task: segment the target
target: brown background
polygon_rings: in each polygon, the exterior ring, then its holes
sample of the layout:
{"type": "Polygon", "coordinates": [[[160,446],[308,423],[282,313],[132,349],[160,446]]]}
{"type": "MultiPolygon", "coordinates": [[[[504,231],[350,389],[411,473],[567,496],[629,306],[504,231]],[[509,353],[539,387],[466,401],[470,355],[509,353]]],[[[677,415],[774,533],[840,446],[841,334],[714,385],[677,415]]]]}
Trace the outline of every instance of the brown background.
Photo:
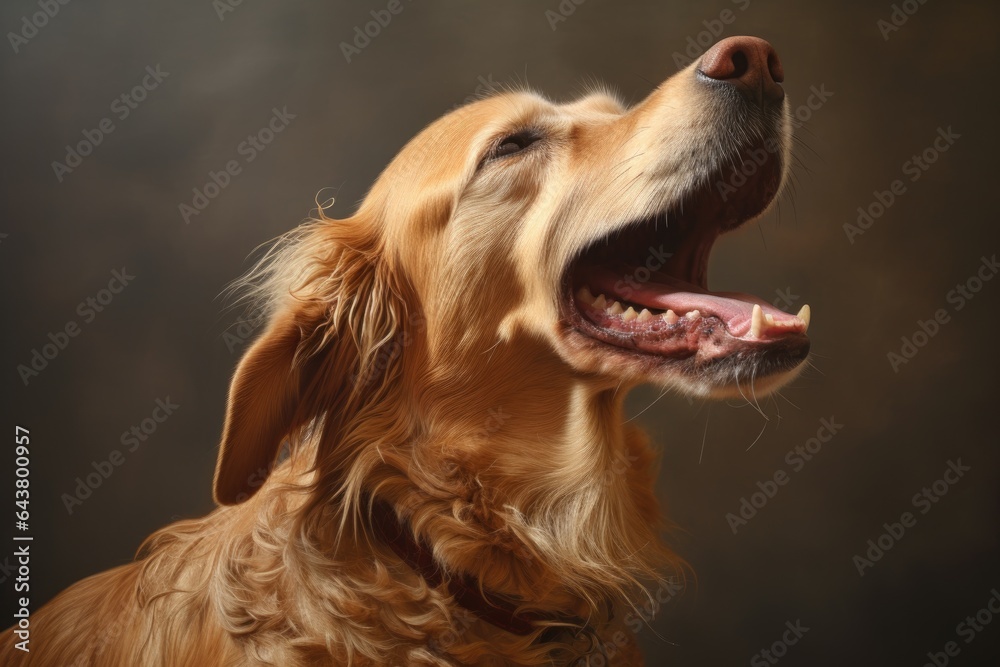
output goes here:
{"type": "MultiPolygon", "coordinates": [[[[568,99],[599,79],[635,102],[676,69],[672,55],[729,7],[736,17],[722,35],[751,34],[771,39],[783,59],[792,106],[806,103],[813,85],[834,92],[798,131],[796,183],[779,212],[721,242],[713,258],[713,286],[771,295],[787,288],[813,307],[814,368],[762,409],[665,397],[637,417],[664,447],[659,492],[680,529],[670,539],[699,575],[684,596],[667,604],[639,636],[651,664],[698,665],[746,664],[797,619],[811,630],[780,662],[790,665],[921,665],[948,640],[960,641],[956,665],[985,665],[999,653],[1000,618],[965,645],[955,625],[983,607],[1000,580],[997,555],[997,279],[958,312],[945,296],[999,249],[996,212],[997,4],[930,0],[885,41],[876,23],[892,12],[889,2],[728,2],[585,2],[553,30],[545,14],[556,2],[412,2],[349,64],[339,46],[385,2],[243,2],[221,20],[210,1],[70,2],[15,54],[8,41],[4,47],[3,212],[0,245],[3,287],[4,424],[27,424],[32,430],[32,602],[37,605],[81,577],[128,560],[143,536],[174,518],[206,513],[228,378],[243,346],[230,350],[223,335],[237,319],[218,297],[227,282],[248,268],[247,254],[307,216],[316,196],[338,198],[332,214],[346,216],[396,150],[422,126],[476,92],[480,79],[527,83],[557,99],[568,99]],[[111,101],[139,82],[147,65],[158,65],[170,76],[60,184],[50,164],[107,115],[111,101]],[[275,106],[297,117],[190,225],[177,209],[237,152],[237,144],[266,124],[275,106]],[[16,371],[56,331],[123,266],[137,277],[27,387],[16,371]],[[957,457],[972,469],[861,578],[851,559],[905,510],[957,457]],[[168,397],[181,407],[70,515],[60,498],[120,446],[120,434],[152,413],[155,399],[168,397]],[[791,473],[791,481],[735,536],[724,518],[780,468],[791,473]],[[904,179],[907,191],[852,245],[842,228],[896,178],[904,179]],[[886,357],[940,307],[952,317],[911,361],[894,373],[886,357]],[[914,183],[901,165],[950,125],[961,137],[914,183]],[[845,426],[800,472],[792,472],[784,453],[815,435],[823,417],[845,426]]],[[[15,0],[0,9],[4,33],[20,29],[22,17],[39,10],[33,1],[15,0]]],[[[5,546],[0,553],[6,613],[12,585],[5,546]]],[[[634,395],[635,414],[659,396],[652,388],[634,395]]]]}

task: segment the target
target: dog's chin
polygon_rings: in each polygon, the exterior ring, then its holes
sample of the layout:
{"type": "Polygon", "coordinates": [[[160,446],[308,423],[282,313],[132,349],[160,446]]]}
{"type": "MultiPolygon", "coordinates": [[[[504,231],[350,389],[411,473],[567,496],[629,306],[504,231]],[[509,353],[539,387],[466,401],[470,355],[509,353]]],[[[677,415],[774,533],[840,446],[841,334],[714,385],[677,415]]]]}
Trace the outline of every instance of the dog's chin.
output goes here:
{"type": "Polygon", "coordinates": [[[560,287],[559,347],[565,359],[580,370],[620,382],[655,383],[701,397],[761,396],[780,387],[798,373],[808,356],[810,311],[807,305],[795,314],[784,312],[761,298],[747,294],[708,290],[708,258],[717,236],[762,215],[777,195],[783,178],[783,163],[774,153],[734,195],[723,200],[713,186],[727,175],[722,172],[663,212],[621,225],[584,248],[565,270],[560,287]]]}

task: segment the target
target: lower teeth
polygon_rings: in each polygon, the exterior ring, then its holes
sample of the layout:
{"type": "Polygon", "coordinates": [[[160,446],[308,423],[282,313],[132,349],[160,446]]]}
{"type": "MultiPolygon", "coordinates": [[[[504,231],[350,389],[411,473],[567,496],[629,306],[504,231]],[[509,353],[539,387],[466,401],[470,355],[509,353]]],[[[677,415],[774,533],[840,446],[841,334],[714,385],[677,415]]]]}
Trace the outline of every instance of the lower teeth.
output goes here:
{"type": "Polygon", "coordinates": [[[683,317],[692,321],[701,318],[700,310],[693,310],[680,316],[670,309],[664,312],[654,312],[644,307],[638,312],[631,304],[626,308],[619,302],[615,300],[609,300],[603,293],[595,297],[587,286],[579,288],[576,294],[577,300],[605,313],[610,316],[619,316],[625,321],[649,322],[658,317],[670,325],[676,324],[683,317]]]}
{"type": "MultiPolygon", "coordinates": [[[[642,307],[638,313],[633,305],[625,307],[616,300],[609,300],[603,293],[595,297],[587,286],[583,286],[576,293],[577,300],[609,316],[617,316],[627,322],[633,321],[648,322],[658,317],[669,325],[677,324],[682,317],[690,322],[697,320],[702,317],[700,311],[696,309],[680,315],[669,309],[664,312],[654,312],[647,308],[642,307]]],[[[751,335],[757,339],[768,329],[794,328],[803,325],[803,331],[808,329],[811,317],[811,311],[808,305],[804,305],[796,316],[796,320],[776,320],[773,314],[764,313],[760,305],[754,304],[751,317],[751,335]]]]}

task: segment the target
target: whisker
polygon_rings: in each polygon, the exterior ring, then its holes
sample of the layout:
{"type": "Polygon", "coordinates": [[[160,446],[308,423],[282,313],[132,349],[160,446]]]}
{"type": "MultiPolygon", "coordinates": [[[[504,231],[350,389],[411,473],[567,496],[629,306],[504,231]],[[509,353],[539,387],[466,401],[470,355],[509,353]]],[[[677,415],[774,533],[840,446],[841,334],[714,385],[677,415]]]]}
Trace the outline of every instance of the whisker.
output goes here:
{"type": "Polygon", "coordinates": [[[707,416],[706,419],[705,424],[699,457],[699,465],[702,463],[706,440],[707,440],[707,432],[709,423],[709,419],[707,416]]]}
{"type": "Polygon", "coordinates": [[[759,441],[767,427],[767,422],[765,422],[760,432],[755,440],[749,445],[745,451],[747,452],[759,441]]]}
{"type": "Polygon", "coordinates": [[[664,389],[654,400],[641,411],[637,414],[630,418],[625,421],[626,424],[636,419],[649,409],[665,396],[668,390],[664,389]]]}

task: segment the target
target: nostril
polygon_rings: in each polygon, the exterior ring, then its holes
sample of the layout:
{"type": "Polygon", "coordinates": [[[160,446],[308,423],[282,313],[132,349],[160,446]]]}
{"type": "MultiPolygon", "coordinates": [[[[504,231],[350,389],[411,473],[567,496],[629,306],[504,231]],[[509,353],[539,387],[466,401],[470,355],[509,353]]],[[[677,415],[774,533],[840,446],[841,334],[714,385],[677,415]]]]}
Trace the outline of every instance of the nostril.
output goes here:
{"type": "Polygon", "coordinates": [[[740,79],[746,74],[749,68],[749,60],[746,54],[741,50],[732,54],[731,61],[734,69],[728,78],[740,79]]]}

